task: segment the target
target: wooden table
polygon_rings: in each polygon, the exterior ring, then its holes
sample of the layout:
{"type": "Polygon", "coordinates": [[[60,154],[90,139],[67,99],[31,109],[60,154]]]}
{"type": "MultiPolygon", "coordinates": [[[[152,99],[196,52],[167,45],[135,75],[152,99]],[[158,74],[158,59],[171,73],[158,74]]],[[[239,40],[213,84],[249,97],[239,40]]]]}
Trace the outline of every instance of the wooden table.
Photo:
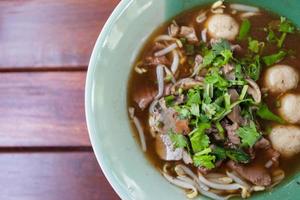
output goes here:
{"type": "Polygon", "coordinates": [[[119,1],[115,0],[0,0],[0,140],[0,200],[102,200],[119,199],[103,175],[94,156],[88,136],[85,119],[84,108],[84,89],[87,66],[94,43],[103,25],[112,11],[119,1]]]}

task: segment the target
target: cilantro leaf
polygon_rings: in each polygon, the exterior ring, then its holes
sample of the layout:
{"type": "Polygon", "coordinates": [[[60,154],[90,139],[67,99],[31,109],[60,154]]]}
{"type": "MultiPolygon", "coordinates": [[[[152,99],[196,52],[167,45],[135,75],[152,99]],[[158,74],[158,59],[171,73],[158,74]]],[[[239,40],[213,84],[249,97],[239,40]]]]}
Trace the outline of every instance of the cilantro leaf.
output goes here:
{"type": "Polygon", "coordinates": [[[293,22],[291,22],[284,17],[281,17],[280,20],[279,28],[279,32],[288,33],[294,33],[295,29],[294,25],[291,23],[293,22]]]}
{"type": "Polygon", "coordinates": [[[261,118],[267,120],[274,121],[282,124],[286,122],[280,117],[276,115],[270,111],[266,104],[261,104],[257,112],[257,115],[261,118]]]}
{"type": "Polygon", "coordinates": [[[212,119],[212,118],[216,113],[216,106],[213,105],[215,104],[209,104],[203,103],[202,105],[202,109],[205,113],[208,118],[211,119],[212,119]]]}
{"type": "Polygon", "coordinates": [[[205,130],[211,127],[212,126],[208,123],[201,123],[200,125],[189,134],[190,139],[192,148],[194,152],[195,153],[199,152],[208,147],[210,143],[209,137],[205,134],[205,130]]]}
{"type": "Polygon", "coordinates": [[[201,102],[200,91],[195,89],[189,89],[188,93],[187,94],[188,99],[187,100],[187,105],[198,104],[202,103],[201,102]]]}
{"type": "Polygon", "coordinates": [[[212,45],[212,50],[215,54],[216,55],[220,55],[222,51],[223,52],[225,50],[230,50],[231,52],[231,48],[230,44],[227,40],[223,39],[220,40],[220,41],[212,45]]]}
{"type": "Polygon", "coordinates": [[[268,66],[272,65],[279,62],[284,59],[287,54],[287,52],[286,51],[280,50],[278,53],[267,56],[265,56],[262,58],[265,64],[268,66]]]}
{"type": "Polygon", "coordinates": [[[203,65],[206,66],[210,65],[214,60],[216,57],[216,55],[211,51],[210,51],[206,53],[203,59],[203,65]]]}
{"type": "Polygon", "coordinates": [[[261,134],[256,130],[256,126],[255,125],[251,120],[250,125],[242,127],[241,127],[237,130],[237,134],[241,138],[242,144],[242,146],[247,147],[253,147],[253,146],[261,136],[261,134]]]}
{"type": "Polygon", "coordinates": [[[190,110],[192,115],[199,117],[200,115],[200,113],[199,104],[192,104],[190,110]]]}
{"type": "Polygon", "coordinates": [[[179,119],[189,119],[191,115],[190,110],[185,106],[181,106],[183,107],[176,106],[175,109],[176,113],[177,111],[179,115],[179,119]]]}
{"type": "Polygon", "coordinates": [[[164,98],[165,102],[167,107],[169,107],[173,105],[175,98],[175,96],[174,95],[170,95],[165,97],[164,98]]]}
{"type": "Polygon", "coordinates": [[[175,133],[174,132],[170,130],[168,133],[169,136],[175,148],[183,148],[188,146],[187,139],[183,135],[175,133]]]}
{"type": "Polygon", "coordinates": [[[212,154],[214,154],[218,160],[223,160],[227,158],[226,152],[224,148],[217,146],[215,146],[212,151],[212,154]]]}
{"type": "Polygon", "coordinates": [[[226,152],[226,156],[230,159],[236,162],[241,163],[249,163],[250,161],[250,156],[241,149],[226,149],[225,152],[226,152]]]}
{"type": "Polygon", "coordinates": [[[213,155],[208,154],[211,153],[211,149],[209,148],[207,148],[197,153],[193,156],[193,161],[195,166],[197,167],[202,166],[200,167],[205,167],[207,169],[211,169],[215,167],[215,164],[214,164],[216,157],[213,155]]]}
{"type": "Polygon", "coordinates": [[[245,38],[246,38],[246,37],[248,34],[251,28],[251,24],[249,20],[247,19],[245,20],[243,20],[241,26],[239,33],[238,39],[241,40],[245,38]]]}
{"type": "Polygon", "coordinates": [[[252,52],[257,53],[261,52],[265,45],[264,42],[260,42],[257,40],[255,40],[249,37],[248,42],[248,49],[252,52]]]}
{"type": "Polygon", "coordinates": [[[209,84],[213,84],[215,87],[220,88],[227,88],[229,86],[229,82],[221,76],[218,72],[220,70],[213,70],[212,72],[206,75],[205,79],[205,83],[209,84]]]}
{"type": "Polygon", "coordinates": [[[261,72],[262,69],[261,68],[260,56],[258,55],[257,55],[251,60],[244,61],[244,65],[245,65],[244,69],[244,73],[248,76],[255,81],[257,81],[259,79],[261,72]]]}

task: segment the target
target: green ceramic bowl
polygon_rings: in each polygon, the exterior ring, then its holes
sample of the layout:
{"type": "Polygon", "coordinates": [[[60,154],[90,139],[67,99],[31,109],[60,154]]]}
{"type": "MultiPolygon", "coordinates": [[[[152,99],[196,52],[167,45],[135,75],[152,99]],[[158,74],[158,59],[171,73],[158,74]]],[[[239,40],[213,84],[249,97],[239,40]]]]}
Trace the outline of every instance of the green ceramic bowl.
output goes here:
{"type": "MultiPolygon", "coordinates": [[[[183,11],[199,5],[214,1],[204,0],[122,0],[118,6],[114,11],[103,29],[97,41],[91,57],[87,75],[85,99],[85,104],[87,123],[91,141],[98,161],[106,177],[112,186],[122,199],[149,200],[157,199],[164,200],[180,200],[185,199],[184,193],[164,180],[156,169],[148,162],[134,138],[132,134],[127,113],[126,103],[127,86],[129,74],[133,63],[144,42],[151,33],[155,30],[157,26],[183,11]]],[[[299,27],[300,23],[300,4],[298,0],[242,0],[246,4],[251,4],[259,6],[285,16],[293,20],[299,27]]],[[[300,181],[300,173],[286,180],[278,187],[270,192],[265,192],[254,196],[253,199],[280,199],[291,200],[300,199],[300,185],[296,184],[300,181]]]]}

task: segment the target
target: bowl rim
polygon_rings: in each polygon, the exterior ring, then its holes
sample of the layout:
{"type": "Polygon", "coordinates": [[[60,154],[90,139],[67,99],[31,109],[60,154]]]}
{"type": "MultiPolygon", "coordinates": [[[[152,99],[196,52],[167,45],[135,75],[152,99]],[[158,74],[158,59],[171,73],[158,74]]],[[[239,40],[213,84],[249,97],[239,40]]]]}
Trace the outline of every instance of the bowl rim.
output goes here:
{"type": "Polygon", "coordinates": [[[88,66],[85,84],[85,95],[84,100],[85,104],[85,114],[87,127],[90,140],[97,161],[103,173],[110,184],[114,190],[118,195],[122,199],[132,199],[127,190],[123,187],[121,185],[108,166],[104,159],[105,155],[102,153],[98,153],[97,150],[99,147],[99,143],[96,142],[96,134],[95,124],[92,118],[93,114],[92,103],[92,94],[93,76],[96,69],[97,68],[96,63],[98,53],[105,41],[105,39],[110,33],[115,21],[116,21],[121,14],[125,11],[132,1],[133,0],[121,0],[110,15],[108,19],[104,25],[95,43],[90,59],[88,66]]]}

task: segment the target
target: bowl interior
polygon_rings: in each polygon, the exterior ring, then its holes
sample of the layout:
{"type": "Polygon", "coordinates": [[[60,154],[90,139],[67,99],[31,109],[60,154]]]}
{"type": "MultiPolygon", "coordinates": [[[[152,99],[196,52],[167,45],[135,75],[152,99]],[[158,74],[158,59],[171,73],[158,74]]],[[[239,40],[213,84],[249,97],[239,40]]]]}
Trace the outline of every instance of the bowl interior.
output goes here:
{"type": "MultiPolygon", "coordinates": [[[[113,187],[122,199],[137,199],[141,200],[164,199],[180,200],[185,198],[184,193],[164,180],[156,169],[150,164],[141,151],[140,147],[133,137],[127,115],[126,101],[128,77],[137,54],[149,35],[155,30],[157,26],[183,11],[198,5],[204,4],[215,1],[203,0],[149,0],[145,1],[137,0],[122,0],[111,16],[102,31],[98,39],[93,52],[89,66],[86,87],[86,114],[89,132],[92,144],[99,163],[106,176],[113,187]]],[[[244,0],[242,3],[256,5],[267,9],[289,18],[299,26],[300,24],[300,3],[296,0],[244,0]]],[[[255,195],[253,199],[277,199],[281,198],[290,199],[298,199],[297,194],[300,194],[300,186],[296,183],[300,181],[300,174],[297,174],[287,180],[274,190],[255,195]]]]}

